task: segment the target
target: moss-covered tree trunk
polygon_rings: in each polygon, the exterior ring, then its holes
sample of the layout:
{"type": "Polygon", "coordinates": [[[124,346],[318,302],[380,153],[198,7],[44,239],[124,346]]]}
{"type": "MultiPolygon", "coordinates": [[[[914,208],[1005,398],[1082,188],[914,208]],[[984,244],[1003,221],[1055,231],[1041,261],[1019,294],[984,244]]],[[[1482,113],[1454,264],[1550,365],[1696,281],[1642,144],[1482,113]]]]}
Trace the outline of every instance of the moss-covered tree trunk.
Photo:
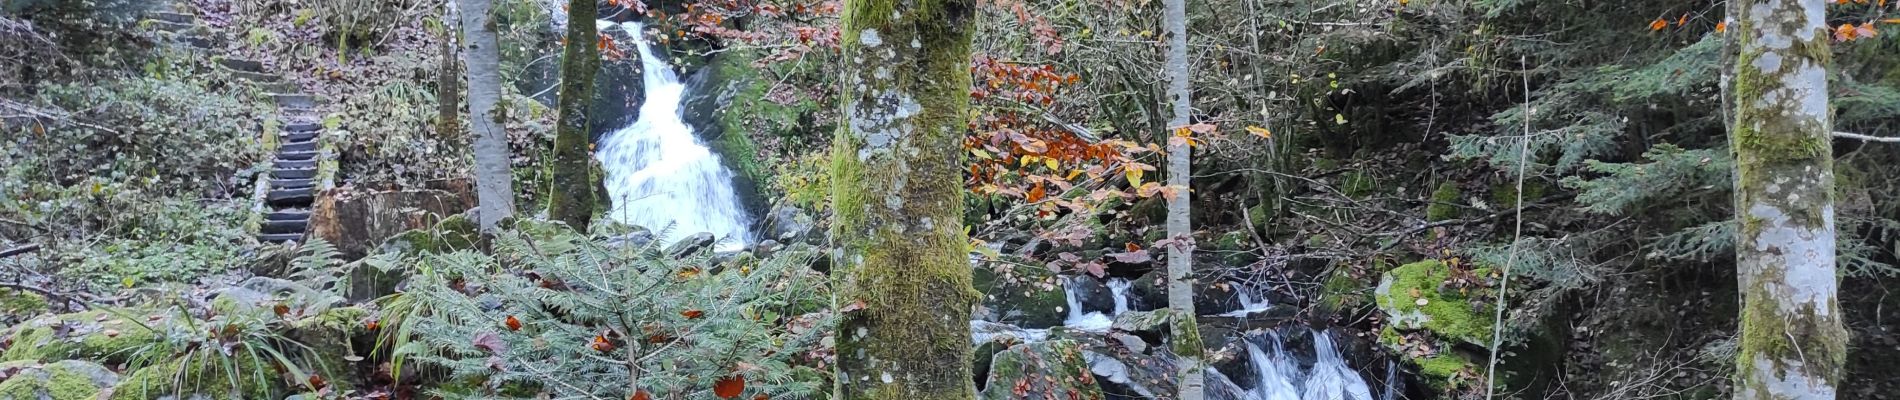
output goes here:
{"type": "Polygon", "coordinates": [[[843,20],[843,114],[847,122],[838,131],[833,150],[834,255],[835,302],[841,313],[837,328],[836,400],[875,399],[972,399],[975,395],[971,369],[971,307],[977,299],[967,258],[967,241],[961,219],[964,210],[961,142],[967,128],[974,4],[972,0],[847,0],[843,20]]]}
{"type": "Polygon", "coordinates": [[[1734,7],[1738,50],[1731,83],[1735,113],[1729,136],[1736,163],[1736,208],[1741,227],[1736,247],[1742,300],[1739,349],[1734,392],[1737,399],[1833,399],[1843,371],[1847,338],[1837,300],[1836,235],[1834,215],[1830,109],[1825,69],[1830,57],[1824,14],[1825,0],[1747,0],[1734,7]]]}
{"type": "MultiPolygon", "coordinates": [[[[1168,186],[1178,189],[1178,194],[1169,199],[1165,228],[1172,243],[1167,246],[1168,305],[1172,318],[1170,339],[1173,350],[1179,357],[1176,365],[1178,398],[1182,400],[1202,400],[1204,390],[1204,367],[1202,363],[1203,346],[1198,329],[1193,294],[1193,246],[1190,207],[1191,145],[1171,142],[1168,152],[1168,186]]],[[[1170,129],[1184,129],[1190,122],[1191,110],[1190,73],[1187,53],[1185,0],[1164,0],[1164,23],[1169,43],[1164,71],[1169,80],[1167,94],[1174,110],[1168,125],[1170,129]]],[[[1164,132],[1161,136],[1167,139],[1172,134],[1164,132]]]]}
{"type": "Polygon", "coordinates": [[[565,222],[578,231],[585,232],[592,217],[595,201],[593,192],[588,111],[591,105],[595,75],[599,63],[598,36],[596,23],[597,11],[594,0],[570,0],[558,101],[557,132],[554,143],[549,200],[549,214],[552,219],[565,222]]]}
{"type": "Polygon", "coordinates": [[[505,131],[505,109],[500,106],[502,83],[499,73],[500,53],[492,0],[458,0],[461,26],[464,38],[465,71],[467,76],[471,129],[476,134],[474,142],[475,176],[480,211],[479,225],[484,233],[492,231],[500,221],[512,217],[514,213],[514,193],[512,187],[511,158],[505,131]]]}

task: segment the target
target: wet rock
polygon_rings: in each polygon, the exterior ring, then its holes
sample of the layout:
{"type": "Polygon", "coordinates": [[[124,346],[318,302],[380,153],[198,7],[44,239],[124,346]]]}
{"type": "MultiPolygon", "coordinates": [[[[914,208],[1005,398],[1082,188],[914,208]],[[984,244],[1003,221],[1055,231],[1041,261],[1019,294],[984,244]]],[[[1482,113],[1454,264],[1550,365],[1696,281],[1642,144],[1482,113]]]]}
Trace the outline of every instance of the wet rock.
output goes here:
{"type": "Polygon", "coordinates": [[[980,397],[984,399],[1040,399],[1051,398],[1085,400],[1093,400],[1105,398],[1089,368],[1089,363],[1084,359],[1082,345],[1073,341],[1060,340],[1018,345],[996,354],[988,372],[987,384],[980,397]]]}
{"type": "Polygon", "coordinates": [[[49,364],[23,363],[0,365],[0,399],[19,400],[51,399],[57,400],[94,398],[100,391],[115,385],[119,379],[119,375],[96,363],[74,360],[64,360],[49,364]]]}
{"type": "Polygon", "coordinates": [[[1066,317],[1066,289],[1055,276],[1040,268],[1024,268],[1013,264],[997,263],[983,263],[972,270],[976,290],[983,294],[976,318],[986,321],[1011,324],[1029,328],[1045,328],[1061,325],[1066,317]]]}
{"type": "MultiPolygon", "coordinates": [[[[637,52],[638,32],[628,32],[622,25],[601,26],[598,33],[614,42],[615,46],[629,53],[627,57],[603,57],[594,80],[594,96],[589,115],[592,120],[590,124],[590,136],[597,140],[605,134],[625,127],[637,120],[639,107],[644,100],[643,66],[637,52]]],[[[555,79],[548,79],[547,83],[541,84],[537,91],[553,84],[555,79]]],[[[543,103],[552,104],[551,97],[543,103]]]]}
{"type": "Polygon", "coordinates": [[[711,233],[701,232],[686,237],[669,246],[664,253],[674,258],[680,258],[695,254],[703,250],[710,249],[716,243],[716,239],[711,233]]]}
{"type": "Polygon", "coordinates": [[[766,239],[787,243],[793,243],[802,242],[811,243],[812,239],[817,239],[812,231],[816,223],[811,215],[795,206],[789,205],[780,205],[774,209],[767,215],[762,232],[766,239]]]}

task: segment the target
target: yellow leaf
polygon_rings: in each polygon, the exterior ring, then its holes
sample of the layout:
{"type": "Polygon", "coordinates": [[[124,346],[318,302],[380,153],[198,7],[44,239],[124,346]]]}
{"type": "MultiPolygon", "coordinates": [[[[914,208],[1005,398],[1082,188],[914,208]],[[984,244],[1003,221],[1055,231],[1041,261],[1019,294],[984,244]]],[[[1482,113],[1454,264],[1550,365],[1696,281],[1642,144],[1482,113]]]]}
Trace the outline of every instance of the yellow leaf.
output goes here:
{"type": "Polygon", "coordinates": [[[1249,133],[1253,134],[1262,138],[1272,138],[1272,132],[1268,129],[1263,127],[1255,126],[1249,126],[1245,128],[1249,133]]]}
{"type": "Polygon", "coordinates": [[[1348,123],[1345,117],[1341,114],[1335,114],[1335,120],[1336,124],[1343,125],[1348,123]]]}
{"type": "Polygon", "coordinates": [[[1131,187],[1138,187],[1141,183],[1143,172],[1142,170],[1132,167],[1124,166],[1125,175],[1131,187]]]}
{"type": "Polygon", "coordinates": [[[1049,169],[1053,171],[1060,171],[1060,161],[1052,157],[1048,157],[1043,159],[1044,165],[1049,169]]]}
{"type": "Polygon", "coordinates": [[[989,160],[993,158],[989,153],[981,149],[971,149],[972,154],[979,159],[984,160],[989,160]]]}
{"type": "Polygon", "coordinates": [[[1040,157],[1031,155],[1024,155],[1019,160],[1019,167],[1025,167],[1030,164],[1036,161],[1040,157]]]}

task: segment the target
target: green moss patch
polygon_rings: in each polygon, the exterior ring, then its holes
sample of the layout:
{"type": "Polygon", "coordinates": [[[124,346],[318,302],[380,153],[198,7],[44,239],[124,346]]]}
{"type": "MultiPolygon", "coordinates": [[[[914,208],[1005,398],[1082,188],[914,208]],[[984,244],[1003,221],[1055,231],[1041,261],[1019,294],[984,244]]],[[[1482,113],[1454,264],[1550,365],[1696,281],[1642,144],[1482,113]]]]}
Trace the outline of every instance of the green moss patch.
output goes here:
{"type": "MultiPolygon", "coordinates": [[[[1493,329],[1491,304],[1474,307],[1469,296],[1456,289],[1443,288],[1443,284],[1451,275],[1451,267],[1434,259],[1404,265],[1385,274],[1374,296],[1379,308],[1387,314],[1390,323],[1399,329],[1412,330],[1424,329],[1443,339],[1485,346],[1490,345],[1493,329]]],[[[1488,271],[1479,268],[1474,274],[1484,276],[1488,271]]]]}

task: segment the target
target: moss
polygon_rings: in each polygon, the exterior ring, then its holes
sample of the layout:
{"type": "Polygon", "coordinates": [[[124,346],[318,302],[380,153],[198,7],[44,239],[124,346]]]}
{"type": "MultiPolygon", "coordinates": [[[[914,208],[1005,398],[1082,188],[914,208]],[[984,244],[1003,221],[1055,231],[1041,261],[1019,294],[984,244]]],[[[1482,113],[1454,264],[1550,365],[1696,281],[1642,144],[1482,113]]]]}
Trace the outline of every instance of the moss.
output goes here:
{"type": "Polygon", "coordinates": [[[1173,352],[1177,355],[1187,359],[1198,360],[1204,360],[1204,351],[1203,340],[1199,331],[1198,323],[1194,317],[1190,316],[1174,315],[1171,321],[1174,326],[1171,331],[1174,335],[1170,340],[1173,352]]]}
{"type": "Polygon", "coordinates": [[[15,316],[28,316],[38,314],[47,310],[48,304],[45,298],[37,294],[26,292],[0,289],[0,314],[15,316]]]}
{"type": "Polygon", "coordinates": [[[987,386],[979,398],[988,399],[1038,399],[1043,398],[1098,399],[1105,397],[1096,383],[1081,352],[1081,345],[1074,341],[1058,340],[1030,344],[1018,345],[996,354],[988,369],[987,386]]]}
{"type": "Polygon", "coordinates": [[[1352,277],[1350,271],[1344,268],[1337,268],[1323,283],[1320,294],[1318,312],[1328,315],[1353,310],[1364,304],[1363,288],[1358,281],[1352,277]]]}
{"type": "Polygon", "coordinates": [[[261,361],[249,363],[244,353],[232,358],[212,357],[203,356],[204,352],[193,352],[199,355],[160,363],[138,369],[125,377],[114,388],[110,400],[154,400],[172,398],[205,398],[222,399],[231,398],[258,399],[277,398],[272,394],[281,390],[283,383],[268,364],[261,361]],[[231,369],[230,362],[244,363],[231,369]]]}
{"type": "Polygon", "coordinates": [[[1061,325],[1066,317],[1061,309],[1066,306],[1066,289],[1060,285],[1046,291],[1034,283],[1049,276],[1044,268],[1019,268],[1014,271],[1020,274],[1013,282],[1000,279],[990,268],[976,267],[973,271],[973,285],[976,291],[983,295],[983,304],[996,316],[998,321],[1028,328],[1037,328],[1061,325]]]}
{"type": "MultiPolygon", "coordinates": [[[[1482,307],[1474,307],[1469,297],[1457,290],[1440,289],[1451,273],[1450,267],[1438,260],[1427,260],[1404,265],[1386,273],[1375,295],[1378,306],[1387,313],[1391,323],[1401,329],[1424,329],[1441,338],[1483,346],[1490,345],[1493,329],[1491,310],[1493,305],[1486,304],[1482,307]]],[[[1485,268],[1472,271],[1479,276],[1487,274],[1485,268]]]]}
{"type": "Polygon", "coordinates": [[[1371,194],[1377,189],[1377,181],[1370,173],[1363,170],[1357,170],[1344,175],[1340,189],[1343,193],[1350,197],[1357,199],[1362,199],[1371,194]]]}
{"type": "Polygon", "coordinates": [[[1444,392],[1459,386],[1458,380],[1461,374],[1469,369],[1477,367],[1474,362],[1465,356],[1454,351],[1442,351],[1437,354],[1427,357],[1412,359],[1419,368],[1422,382],[1437,392],[1444,392]]]}
{"type": "Polygon", "coordinates": [[[1447,181],[1438,186],[1431,196],[1431,201],[1426,210],[1426,220],[1431,221],[1442,221],[1458,218],[1461,210],[1458,206],[1461,195],[1460,190],[1455,182],[1447,181]]]}
{"type": "Polygon", "coordinates": [[[75,400],[93,398],[100,391],[116,382],[117,376],[103,366],[85,362],[67,360],[35,369],[23,370],[16,375],[0,383],[0,400],[30,400],[34,399],[75,400]]]}
{"type": "Polygon", "coordinates": [[[356,337],[367,334],[363,327],[363,321],[369,318],[369,312],[359,307],[341,307],[327,310],[314,316],[296,322],[286,335],[306,347],[307,351],[299,353],[300,363],[313,372],[327,377],[341,389],[350,389],[362,385],[350,379],[358,375],[354,372],[358,366],[347,360],[358,355],[354,344],[356,337]]]}
{"type": "MultiPolygon", "coordinates": [[[[42,317],[23,323],[15,328],[13,345],[0,354],[0,361],[29,360],[51,361],[69,359],[94,360],[109,364],[122,363],[131,358],[133,349],[159,339],[155,333],[138,324],[103,310],[93,310],[84,312],[42,317]]],[[[143,323],[148,325],[163,324],[168,318],[143,323]]],[[[142,315],[136,311],[121,311],[126,315],[142,315]]]]}

